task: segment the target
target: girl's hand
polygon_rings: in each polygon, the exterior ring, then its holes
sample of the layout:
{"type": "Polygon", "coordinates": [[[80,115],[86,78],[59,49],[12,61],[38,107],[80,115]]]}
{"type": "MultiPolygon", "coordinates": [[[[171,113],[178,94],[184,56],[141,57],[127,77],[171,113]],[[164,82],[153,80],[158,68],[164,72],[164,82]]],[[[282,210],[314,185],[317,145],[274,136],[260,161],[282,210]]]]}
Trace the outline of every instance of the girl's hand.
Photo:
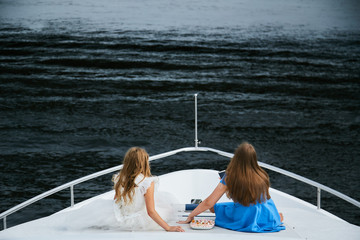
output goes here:
{"type": "Polygon", "coordinates": [[[182,224],[186,224],[191,222],[194,218],[195,217],[190,217],[190,216],[184,221],[179,221],[176,223],[182,224]]]}
{"type": "Polygon", "coordinates": [[[169,232],[185,232],[184,229],[183,230],[181,226],[169,226],[169,229],[166,230],[169,232]]]}

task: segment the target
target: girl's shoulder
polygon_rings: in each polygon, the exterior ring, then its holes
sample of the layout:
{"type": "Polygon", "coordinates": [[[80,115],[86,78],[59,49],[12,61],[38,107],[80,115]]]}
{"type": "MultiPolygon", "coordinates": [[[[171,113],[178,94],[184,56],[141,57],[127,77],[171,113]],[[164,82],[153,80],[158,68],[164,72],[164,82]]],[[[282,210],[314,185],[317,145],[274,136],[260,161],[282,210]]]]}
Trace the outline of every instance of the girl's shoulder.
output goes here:
{"type": "Polygon", "coordinates": [[[158,177],[145,177],[142,175],[140,175],[136,178],[135,182],[136,184],[139,188],[142,194],[145,194],[148,188],[151,186],[152,182],[154,182],[155,186],[156,189],[159,182],[159,181],[158,177]]]}
{"type": "Polygon", "coordinates": [[[220,181],[220,183],[221,183],[226,186],[225,177],[226,179],[226,174],[224,174],[220,181]]]}

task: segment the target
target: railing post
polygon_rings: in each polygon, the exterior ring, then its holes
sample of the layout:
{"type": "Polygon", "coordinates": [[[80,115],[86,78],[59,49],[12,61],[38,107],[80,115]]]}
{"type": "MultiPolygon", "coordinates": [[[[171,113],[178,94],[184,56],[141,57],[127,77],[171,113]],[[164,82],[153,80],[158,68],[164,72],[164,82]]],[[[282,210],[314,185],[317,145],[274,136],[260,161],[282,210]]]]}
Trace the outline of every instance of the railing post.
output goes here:
{"type": "Polygon", "coordinates": [[[75,206],[74,205],[74,186],[72,185],[70,186],[71,198],[71,207],[75,206]]]}
{"type": "Polygon", "coordinates": [[[3,219],[3,223],[4,231],[7,227],[6,220],[6,215],[3,219]]]}
{"type": "Polygon", "coordinates": [[[197,94],[194,94],[195,100],[195,148],[198,148],[198,142],[199,144],[197,133],[197,94]]]}
{"type": "Polygon", "coordinates": [[[317,209],[320,210],[321,206],[321,190],[318,186],[317,191],[317,209]]]}

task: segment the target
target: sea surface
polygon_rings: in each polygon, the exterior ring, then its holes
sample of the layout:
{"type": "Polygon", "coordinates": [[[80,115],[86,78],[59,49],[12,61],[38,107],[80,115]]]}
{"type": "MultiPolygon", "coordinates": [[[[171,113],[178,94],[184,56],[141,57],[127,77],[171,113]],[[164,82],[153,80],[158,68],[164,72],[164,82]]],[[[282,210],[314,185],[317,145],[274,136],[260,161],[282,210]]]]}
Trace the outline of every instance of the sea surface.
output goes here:
{"type": "MultiPolygon", "coordinates": [[[[200,1],[178,0],[86,0],[42,1],[0,0],[0,213],[43,192],[85,175],[121,164],[125,152],[132,146],[144,147],[150,155],[194,145],[194,94],[198,93],[198,135],[202,146],[232,152],[243,140],[255,145],[259,160],[298,174],[330,187],[360,201],[360,16],[360,5],[358,1],[306,0],[256,0],[200,1]]],[[[202,168],[222,170],[226,167],[230,159],[207,153],[187,153],[151,162],[152,174],[157,175],[180,169],[202,168]]],[[[48,215],[70,205],[70,191],[64,190],[7,217],[8,226],[48,215]]],[[[316,205],[316,189],[268,170],[273,187],[301,198],[316,205]]],[[[360,209],[326,192],[322,192],[322,208],[354,224],[360,225],[360,209]]],[[[112,189],[111,174],[75,186],[75,203],[112,189]]]]}

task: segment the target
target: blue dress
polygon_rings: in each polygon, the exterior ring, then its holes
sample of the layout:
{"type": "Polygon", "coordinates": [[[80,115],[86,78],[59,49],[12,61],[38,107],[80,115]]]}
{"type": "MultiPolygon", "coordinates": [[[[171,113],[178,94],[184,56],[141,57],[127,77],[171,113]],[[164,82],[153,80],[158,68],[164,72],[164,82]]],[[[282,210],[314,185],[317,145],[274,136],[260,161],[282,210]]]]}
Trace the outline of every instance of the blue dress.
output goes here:
{"type": "MultiPolygon", "coordinates": [[[[244,206],[239,203],[235,202],[229,202],[219,203],[215,204],[214,209],[216,217],[215,221],[215,225],[221,227],[237,231],[246,232],[276,232],[286,229],[282,224],[278,211],[272,199],[270,199],[265,202],[255,204],[251,204],[248,206],[244,206]]],[[[225,185],[225,175],[220,182],[225,185]]]]}

